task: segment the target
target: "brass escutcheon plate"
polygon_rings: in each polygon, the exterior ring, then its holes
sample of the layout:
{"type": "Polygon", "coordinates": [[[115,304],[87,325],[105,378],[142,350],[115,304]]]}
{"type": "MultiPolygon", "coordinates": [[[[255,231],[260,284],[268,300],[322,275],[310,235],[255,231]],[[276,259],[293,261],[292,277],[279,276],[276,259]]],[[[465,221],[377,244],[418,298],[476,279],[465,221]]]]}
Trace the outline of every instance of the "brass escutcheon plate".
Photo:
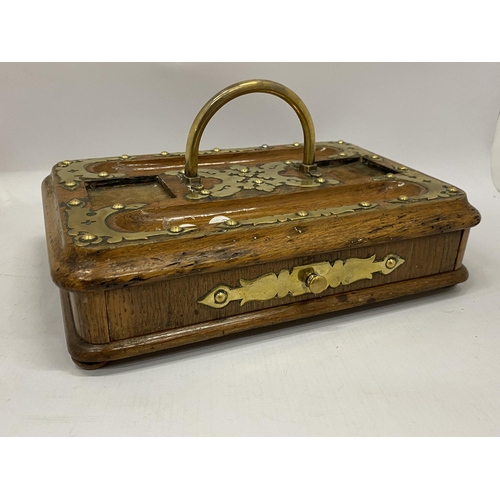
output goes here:
{"type": "Polygon", "coordinates": [[[240,279],[238,287],[232,288],[224,284],[218,285],[201,298],[197,302],[213,308],[223,308],[233,301],[239,301],[240,306],[251,301],[262,301],[289,296],[298,296],[309,293],[313,293],[309,287],[307,277],[313,274],[326,279],[327,287],[335,288],[341,285],[347,285],[363,279],[372,279],[374,273],[380,272],[386,276],[405,263],[405,259],[392,253],[387,255],[380,261],[376,261],[375,255],[365,259],[355,258],[345,260],[337,260],[333,263],[323,262],[302,266],[295,267],[291,270],[281,270],[278,274],[269,273],[252,280],[240,279]]]}

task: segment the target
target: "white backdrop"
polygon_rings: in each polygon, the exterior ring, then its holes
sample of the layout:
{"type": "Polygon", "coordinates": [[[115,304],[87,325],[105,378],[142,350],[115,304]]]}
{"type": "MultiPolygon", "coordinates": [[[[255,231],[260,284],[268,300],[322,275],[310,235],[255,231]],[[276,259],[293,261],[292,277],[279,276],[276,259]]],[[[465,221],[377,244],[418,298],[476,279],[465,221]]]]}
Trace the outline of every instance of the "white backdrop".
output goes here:
{"type": "MultiPolygon", "coordinates": [[[[100,64],[86,63],[26,64],[0,64],[0,93],[1,105],[0,138],[1,166],[3,171],[48,169],[60,159],[150,153],[163,150],[184,151],[188,130],[197,112],[212,95],[228,85],[248,78],[262,78],[275,80],[291,88],[304,100],[312,115],[318,140],[335,140],[342,138],[419,167],[444,171],[451,164],[468,166],[469,173],[487,172],[487,162],[500,105],[500,64],[330,63],[180,63],[100,64]]],[[[270,95],[254,94],[234,100],[215,115],[203,137],[202,147],[228,147],[286,143],[301,139],[300,125],[293,111],[286,103],[270,95]]]]}
{"type": "MultiPolygon", "coordinates": [[[[0,340],[0,435],[498,435],[500,429],[499,310],[500,240],[498,229],[499,196],[490,179],[489,155],[500,104],[500,64],[342,64],[332,63],[156,64],[0,64],[0,229],[4,242],[0,261],[2,334],[0,340]],[[461,187],[484,217],[480,225],[472,230],[464,262],[471,276],[468,282],[453,289],[260,331],[151,357],[117,363],[93,373],[75,368],[66,352],[57,290],[49,278],[39,185],[57,160],[184,150],[187,132],[198,110],[215,93],[229,84],[248,78],[270,78],[288,86],[304,100],[314,118],[317,140],[347,140],[461,187]]],[[[248,146],[302,141],[300,127],[294,112],[282,101],[267,95],[249,95],[232,102],[215,115],[203,137],[202,148],[248,146]]]]}

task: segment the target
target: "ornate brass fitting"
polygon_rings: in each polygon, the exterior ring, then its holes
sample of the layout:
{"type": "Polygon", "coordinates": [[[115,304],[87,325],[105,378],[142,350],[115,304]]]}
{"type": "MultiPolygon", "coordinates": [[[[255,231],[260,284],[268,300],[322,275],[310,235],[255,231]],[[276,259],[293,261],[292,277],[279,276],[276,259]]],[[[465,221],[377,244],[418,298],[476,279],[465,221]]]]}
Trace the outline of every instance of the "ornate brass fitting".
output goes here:
{"type": "Polygon", "coordinates": [[[404,263],[405,259],[395,254],[388,254],[380,261],[375,260],[375,255],[365,259],[353,258],[332,262],[320,262],[312,265],[295,267],[290,271],[285,269],[276,274],[269,273],[252,280],[240,279],[238,287],[232,288],[224,284],[218,285],[197,301],[197,302],[213,308],[222,308],[226,306],[232,301],[238,301],[240,306],[251,301],[261,301],[290,296],[298,296],[310,293],[319,294],[329,288],[335,288],[341,285],[347,285],[363,279],[372,279],[374,273],[389,274],[393,272],[404,263]]]}

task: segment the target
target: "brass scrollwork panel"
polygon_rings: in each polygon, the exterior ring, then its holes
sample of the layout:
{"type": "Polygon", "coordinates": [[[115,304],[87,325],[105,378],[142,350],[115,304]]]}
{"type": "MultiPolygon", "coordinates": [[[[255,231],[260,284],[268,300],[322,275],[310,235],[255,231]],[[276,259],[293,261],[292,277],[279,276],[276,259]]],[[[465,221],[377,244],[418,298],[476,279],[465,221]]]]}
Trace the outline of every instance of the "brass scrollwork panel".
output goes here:
{"type": "MultiPolygon", "coordinates": [[[[214,179],[220,181],[209,189],[199,191],[193,190],[185,197],[194,200],[210,197],[217,198],[226,198],[234,195],[243,190],[254,190],[266,192],[272,192],[278,187],[283,185],[300,188],[317,188],[323,185],[334,185],[340,182],[334,179],[325,179],[321,177],[312,177],[301,173],[297,176],[289,176],[281,174],[292,165],[292,163],[278,162],[272,162],[256,166],[235,165],[225,169],[200,169],[198,173],[201,179],[214,179]]],[[[166,172],[165,175],[179,175],[179,172],[166,172]]]]}
{"type": "Polygon", "coordinates": [[[385,275],[390,274],[404,263],[405,259],[395,254],[388,254],[380,261],[376,261],[375,255],[365,259],[353,258],[332,262],[322,262],[309,265],[295,267],[291,270],[281,270],[278,274],[269,273],[252,280],[240,279],[238,287],[233,288],[224,284],[219,285],[200,298],[197,302],[213,308],[223,308],[233,301],[238,301],[240,306],[251,301],[262,301],[289,296],[298,296],[309,293],[315,293],[309,286],[311,277],[321,278],[325,279],[325,286],[319,289],[335,288],[341,285],[347,285],[360,280],[373,278],[373,274],[379,272],[385,275]]]}
{"type": "Polygon", "coordinates": [[[196,227],[182,227],[180,231],[175,230],[176,225],[167,230],[149,231],[141,231],[127,232],[117,231],[108,226],[106,218],[122,210],[134,210],[142,208],[146,204],[130,204],[128,205],[118,204],[96,210],[93,210],[83,201],[75,199],[69,202],[66,210],[67,216],[68,235],[73,236],[74,242],[77,246],[84,246],[93,245],[101,243],[119,243],[123,241],[127,241],[144,240],[152,237],[161,236],[166,236],[177,237],[177,235],[200,230],[196,227]]]}

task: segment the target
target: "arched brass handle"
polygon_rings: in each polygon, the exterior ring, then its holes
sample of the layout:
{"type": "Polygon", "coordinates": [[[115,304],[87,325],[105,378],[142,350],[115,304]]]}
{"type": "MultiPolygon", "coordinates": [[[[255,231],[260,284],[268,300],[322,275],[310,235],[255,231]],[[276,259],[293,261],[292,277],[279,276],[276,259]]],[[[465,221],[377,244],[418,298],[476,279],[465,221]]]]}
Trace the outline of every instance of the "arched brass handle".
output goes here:
{"type": "Polygon", "coordinates": [[[296,112],[302,126],[304,138],[304,147],[303,162],[301,166],[302,171],[307,172],[315,167],[315,134],[313,122],[309,112],[302,100],[292,91],[283,85],[269,80],[247,80],[232,85],[222,90],[209,100],[197,115],[189,131],[186,148],[184,177],[187,183],[194,185],[199,184],[198,167],[198,153],[202,134],[206,126],[215,113],[224,105],[235,98],[246,94],[258,92],[267,93],[278,96],[289,104],[296,112]]]}

